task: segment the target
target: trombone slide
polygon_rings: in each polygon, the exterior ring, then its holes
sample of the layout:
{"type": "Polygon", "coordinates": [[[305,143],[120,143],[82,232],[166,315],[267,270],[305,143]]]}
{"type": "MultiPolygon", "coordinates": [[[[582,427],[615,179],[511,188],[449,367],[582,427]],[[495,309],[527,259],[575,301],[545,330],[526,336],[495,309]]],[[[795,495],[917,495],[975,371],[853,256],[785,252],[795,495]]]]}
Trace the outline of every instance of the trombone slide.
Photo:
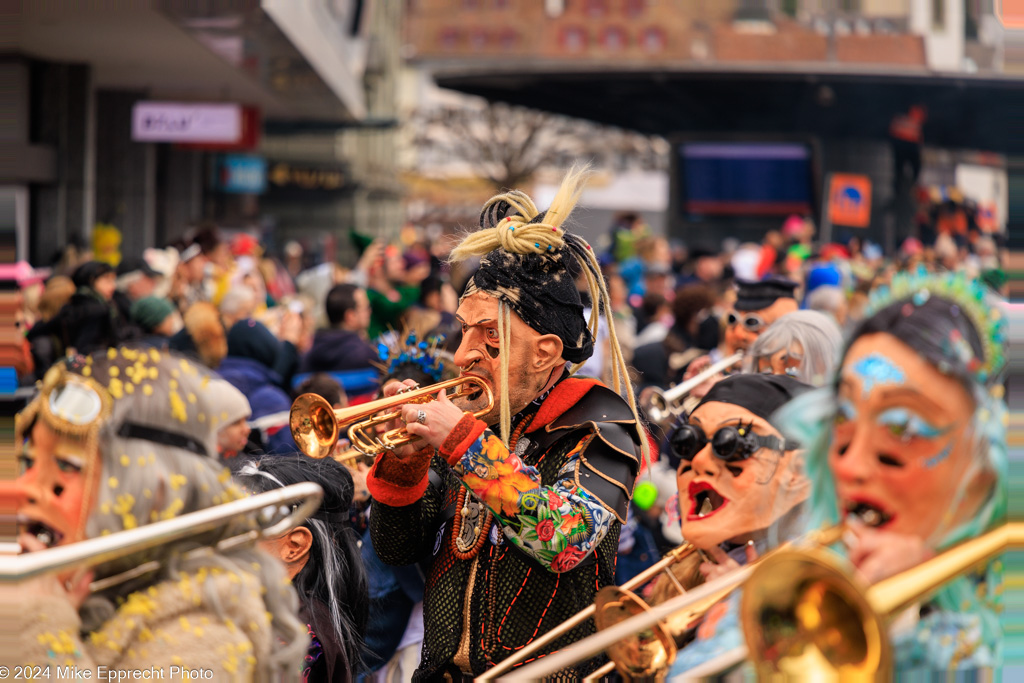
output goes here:
{"type": "Polygon", "coordinates": [[[270,537],[275,536],[299,524],[318,509],[323,495],[320,485],[310,482],[304,482],[268,492],[131,529],[37,552],[0,557],[0,582],[20,582],[45,573],[54,572],[80,566],[95,566],[127,555],[209,532],[223,526],[229,521],[243,514],[254,514],[266,508],[277,508],[298,502],[299,507],[279,521],[261,531],[261,536],[270,537]]]}
{"type": "MultiPolygon", "coordinates": [[[[552,642],[594,615],[596,611],[596,603],[594,603],[546,633],[542,635],[477,677],[477,681],[492,680],[512,669],[516,664],[528,658],[552,642]]],[[[695,552],[695,548],[690,543],[685,543],[667,552],[663,558],[622,585],[624,590],[632,590],[645,584],[659,574],[666,571],[669,567],[695,552]]]]}
{"type": "Polygon", "coordinates": [[[699,606],[716,602],[749,579],[757,565],[746,565],[716,581],[701,585],[660,605],[652,607],[646,612],[575,643],[560,651],[553,653],[515,671],[514,681],[541,680],[555,672],[596,656],[617,642],[655,625],[683,609],[695,609],[699,606]]]}

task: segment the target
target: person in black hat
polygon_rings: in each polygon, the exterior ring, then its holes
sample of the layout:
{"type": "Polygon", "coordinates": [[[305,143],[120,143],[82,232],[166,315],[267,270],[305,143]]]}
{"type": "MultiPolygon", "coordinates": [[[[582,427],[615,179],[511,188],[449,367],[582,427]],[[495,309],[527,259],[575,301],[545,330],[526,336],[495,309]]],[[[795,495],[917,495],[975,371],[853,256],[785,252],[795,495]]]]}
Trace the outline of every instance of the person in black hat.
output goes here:
{"type": "MultiPolygon", "coordinates": [[[[374,500],[369,525],[373,546],[383,561],[398,566],[433,558],[424,596],[424,638],[421,661],[413,680],[465,679],[480,674],[592,602],[598,587],[614,584],[617,541],[642,458],[648,451],[647,435],[640,422],[613,325],[609,332],[615,390],[573,374],[593,352],[596,312],[610,310],[600,267],[588,243],[562,228],[583,189],[584,171],[569,173],[546,212],[540,212],[527,195],[515,190],[491,199],[481,213],[480,230],[468,236],[451,254],[455,261],[480,255],[482,264],[467,286],[456,315],[464,334],[453,359],[464,375],[479,378],[495,395],[491,408],[483,395],[454,404],[445,397],[429,403],[403,406],[400,425],[422,440],[418,446],[387,452],[377,458],[366,482],[374,500]],[[591,320],[586,319],[574,275],[584,271],[593,305],[591,320]]],[[[541,651],[553,652],[594,631],[588,621],[541,651]]],[[[559,679],[577,680],[602,664],[595,658],[562,673],[559,679]]],[[[394,395],[409,382],[385,384],[384,395],[394,395]]]]}
{"type": "Polygon", "coordinates": [[[772,277],[761,281],[737,280],[737,297],[733,311],[727,317],[727,325],[733,327],[737,348],[747,350],[761,333],[776,320],[786,314],[798,310],[798,304],[795,298],[797,283],[783,278],[772,277]]]}
{"type": "MultiPolygon", "coordinates": [[[[707,369],[711,364],[727,357],[738,351],[747,352],[761,333],[782,316],[798,310],[798,304],[795,298],[796,283],[787,279],[772,276],[760,281],[738,279],[736,283],[737,297],[732,310],[726,315],[722,343],[718,348],[709,354],[695,359],[689,364],[683,377],[684,382],[707,369]]],[[[714,383],[721,379],[722,374],[714,376],[689,392],[690,401],[702,398],[714,383]]]]}
{"type": "MultiPolygon", "coordinates": [[[[670,459],[675,461],[678,492],[678,513],[683,538],[701,551],[673,569],[684,588],[689,589],[733,571],[771,549],[801,534],[804,528],[803,509],[812,488],[804,469],[802,445],[786,438],[775,424],[774,413],[795,397],[809,391],[811,387],[785,375],[740,374],[726,378],[714,385],[702,400],[674,430],[670,437],[670,459]]],[[[673,679],[699,664],[743,644],[735,596],[709,610],[691,629],[668,677],[673,679]]],[[[677,594],[669,581],[658,581],[651,598],[655,605],[677,594]]]]}

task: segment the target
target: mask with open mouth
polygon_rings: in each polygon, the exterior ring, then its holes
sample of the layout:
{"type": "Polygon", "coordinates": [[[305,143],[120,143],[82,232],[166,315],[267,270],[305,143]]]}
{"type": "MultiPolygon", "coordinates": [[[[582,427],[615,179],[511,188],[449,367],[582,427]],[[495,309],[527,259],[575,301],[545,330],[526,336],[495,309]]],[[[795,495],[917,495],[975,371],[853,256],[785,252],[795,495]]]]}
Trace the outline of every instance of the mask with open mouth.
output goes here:
{"type": "Polygon", "coordinates": [[[67,364],[61,363],[50,370],[45,376],[40,394],[16,419],[17,440],[23,451],[20,457],[24,471],[17,483],[27,501],[19,507],[18,528],[20,539],[31,538],[48,548],[84,539],[84,526],[95,495],[95,471],[98,466],[98,431],[111,412],[112,400],[108,392],[89,376],[69,371],[67,364]]]}
{"type": "Polygon", "coordinates": [[[757,450],[747,458],[727,459],[713,452],[713,444],[706,439],[691,459],[682,461],[677,474],[677,483],[680,493],[681,526],[684,539],[705,550],[729,541],[743,542],[761,534],[805,499],[810,487],[799,465],[797,451],[770,451],[759,443],[770,441],[781,448],[784,441],[765,419],[738,405],[714,401],[701,404],[689,417],[693,424],[712,434],[728,426],[742,425],[758,434],[757,450]]]}

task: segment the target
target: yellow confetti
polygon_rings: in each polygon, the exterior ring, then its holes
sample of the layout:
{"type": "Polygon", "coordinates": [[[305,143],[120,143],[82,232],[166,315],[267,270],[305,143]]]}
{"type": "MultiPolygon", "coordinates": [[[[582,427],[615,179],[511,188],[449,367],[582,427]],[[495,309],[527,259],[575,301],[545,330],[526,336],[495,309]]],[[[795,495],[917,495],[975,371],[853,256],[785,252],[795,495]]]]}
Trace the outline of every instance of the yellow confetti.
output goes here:
{"type": "Polygon", "coordinates": [[[151,490],[149,489],[144,489],[143,494],[144,498],[149,499],[151,499],[153,494],[151,490]]]}
{"type": "Polygon", "coordinates": [[[179,385],[178,384],[177,380],[173,379],[169,381],[169,388],[172,390],[177,390],[179,385]]]}
{"type": "Polygon", "coordinates": [[[159,376],[158,367],[150,367],[148,370],[148,377],[152,380],[156,380],[159,376]]]}
{"type": "Polygon", "coordinates": [[[194,404],[197,402],[197,398],[194,392],[189,392],[187,396],[187,398],[188,402],[194,404]]]}
{"type": "Polygon", "coordinates": [[[116,366],[114,366],[109,369],[109,376],[113,378],[114,377],[118,377],[120,373],[120,369],[116,366]]]}
{"type": "Polygon", "coordinates": [[[115,477],[109,477],[108,482],[108,487],[111,488],[117,488],[119,484],[118,479],[115,477]]]}
{"type": "Polygon", "coordinates": [[[170,486],[172,490],[176,491],[187,483],[187,479],[184,475],[178,474],[172,474],[170,478],[170,486]]]}
{"type": "Polygon", "coordinates": [[[204,413],[200,413],[197,415],[197,419],[200,423],[204,423],[206,419],[206,417],[204,413]]]}
{"type": "Polygon", "coordinates": [[[123,453],[120,457],[120,462],[122,466],[127,467],[129,466],[131,461],[129,456],[123,453]]]}
{"type": "Polygon", "coordinates": [[[158,350],[154,348],[150,348],[149,354],[153,362],[158,362],[161,360],[161,356],[158,350]]]}
{"type": "Polygon", "coordinates": [[[172,390],[169,395],[171,406],[171,416],[179,421],[183,423],[187,423],[187,412],[185,404],[177,392],[172,390]]]}
{"type": "Polygon", "coordinates": [[[153,394],[153,390],[152,386],[147,384],[143,388],[143,392],[145,396],[150,396],[153,394]]]}
{"type": "Polygon", "coordinates": [[[107,353],[107,358],[111,360],[114,360],[117,356],[117,350],[114,348],[108,348],[107,353]]]}
{"type": "Polygon", "coordinates": [[[146,465],[146,460],[144,456],[139,456],[137,459],[137,465],[141,467],[146,465]]]}

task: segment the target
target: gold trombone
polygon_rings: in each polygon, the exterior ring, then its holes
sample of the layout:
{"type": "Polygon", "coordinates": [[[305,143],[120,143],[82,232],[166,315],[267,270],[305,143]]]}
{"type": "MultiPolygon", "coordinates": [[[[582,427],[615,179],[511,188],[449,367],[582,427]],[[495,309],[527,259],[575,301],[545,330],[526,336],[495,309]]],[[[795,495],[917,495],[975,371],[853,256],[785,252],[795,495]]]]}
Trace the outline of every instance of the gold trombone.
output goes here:
{"type": "MultiPolygon", "coordinates": [[[[323,497],[323,489],[316,483],[304,482],[275,490],[127,530],[37,552],[0,557],[0,583],[25,581],[38,575],[82,566],[94,567],[119,558],[160,546],[202,536],[226,527],[240,516],[252,516],[255,529],[218,541],[215,546],[196,548],[184,553],[185,557],[217,550],[223,551],[277,536],[298,525],[317,510],[323,497]]],[[[96,592],[159,569],[161,563],[151,560],[124,573],[98,580],[90,584],[90,591],[96,592]]]]}
{"type": "MultiPolygon", "coordinates": [[[[518,663],[527,659],[555,640],[596,614],[598,607],[596,602],[541,636],[534,640],[511,656],[500,662],[476,678],[477,681],[491,680],[507,672],[518,663]]],[[[659,561],[625,583],[621,588],[628,592],[642,586],[659,574],[665,574],[681,594],[684,590],[671,570],[672,565],[679,563],[697,551],[693,544],[685,543],[671,550],[659,561]]]]}
{"type": "Polygon", "coordinates": [[[747,581],[740,607],[740,618],[749,655],[762,679],[775,678],[817,680],[889,680],[892,672],[892,653],[886,631],[889,620],[948,582],[1005,551],[1024,547],[1024,522],[1009,522],[940,554],[908,570],[866,588],[850,577],[848,565],[822,549],[780,552],[760,563],[747,581]]]}
{"type": "MultiPolygon", "coordinates": [[[[792,546],[787,544],[720,578],[696,587],[657,606],[649,606],[638,596],[623,587],[604,587],[595,599],[595,620],[599,629],[597,633],[558,652],[549,655],[516,671],[516,680],[538,680],[606,651],[614,666],[628,680],[635,678],[662,678],[675,659],[677,651],[676,640],[687,630],[711,607],[745,584],[756,568],[768,559],[792,546]]],[[[795,542],[803,545],[826,546],[836,542],[845,530],[844,525],[839,524],[814,533],[795,542]]]]}
{"type": "Polygon", "coordinates": [[[415,440],[404,428],[396,428],[377,435],[375,427],[400,418],[402,405],[421,404],[433,401],[441,390],[456,389],[447,395],[450,400],[482,393],[487,397],[487,405],[473,413],[475,417],[482,417],[492,410],[494,405],[493,392],[483,380],[471,375],[465,375],[428,386],[402,392],[393,396],[337,410],[317,394],[307,393],[296,398],[290,410],[289,425],[293,436],[300,450],[309,457],[326,458],[337,443],[342,429],[347,429],[348,438],[356,452],[344,454],[338,458],[350,459],[363,455],[375,456],[415,440]]]}

